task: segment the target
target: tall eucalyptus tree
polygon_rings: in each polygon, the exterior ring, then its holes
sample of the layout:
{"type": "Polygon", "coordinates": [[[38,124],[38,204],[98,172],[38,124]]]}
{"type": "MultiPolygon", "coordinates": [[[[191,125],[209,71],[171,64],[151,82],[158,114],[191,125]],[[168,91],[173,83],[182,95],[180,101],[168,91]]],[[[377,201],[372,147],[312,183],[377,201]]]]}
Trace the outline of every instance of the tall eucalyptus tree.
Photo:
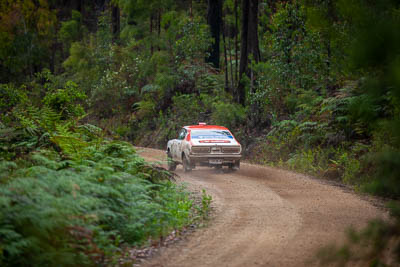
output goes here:
{"type": "Polygon", "coordinates": [[[207,23],[209,24],[212,38],[215,39],[211,47],[210,54],[206,59],[206,62],[211,63],[215,68],[219,68],[220,64],[219,65],[220,53],[220,38],[221,28],[222,18],[221,20],[222,12],[222,5],[221,0],[208,0],[207,19],[207,23]]]}
{"type": "Polygon", "coordinates": [[[244,106],[245,102],[245,83],[243,80],[243,75],[247,75],[252,81],[253,77],[252,71],[248,67],[249,61],[252,60],[257,63],[260,61],[260,55],[258,35],[258,0],[242,0],[242,16],[241,39],[241,51],[239,71],[239,81],[237,90],[236,95],[236,101],[244,106]]]}

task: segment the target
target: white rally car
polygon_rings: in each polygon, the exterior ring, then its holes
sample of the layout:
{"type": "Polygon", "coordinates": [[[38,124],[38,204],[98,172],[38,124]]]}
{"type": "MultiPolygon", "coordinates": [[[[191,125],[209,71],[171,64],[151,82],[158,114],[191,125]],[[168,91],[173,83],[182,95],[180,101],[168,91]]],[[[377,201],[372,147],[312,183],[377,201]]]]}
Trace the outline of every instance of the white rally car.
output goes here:
{"type": "Polygon", "coordinates": [[[207,125],[204,123],[199,123],[199,125],[185,126],[179,131],[178,138],[168,141],[167,150],[168,166],[169,170],[175,170],[178,164],[182,164],[185,171],[189,171],[196,167],[196,165],[207,166],[213,166],[220,169],[223,166],[227,166],[231,169],[238,169],[240,166],[241,155],[242,149],[240,144],[226,127],[211,125],[207,125]]]}

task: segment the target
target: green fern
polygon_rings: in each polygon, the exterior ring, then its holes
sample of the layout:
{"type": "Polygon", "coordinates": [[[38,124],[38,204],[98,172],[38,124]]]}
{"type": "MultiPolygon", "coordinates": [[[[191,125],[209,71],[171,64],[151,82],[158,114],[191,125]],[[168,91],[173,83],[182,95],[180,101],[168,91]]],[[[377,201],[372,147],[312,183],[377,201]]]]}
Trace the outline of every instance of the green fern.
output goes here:
{"type": "Polygon", "coordinates": [[[111,255],[117,251],[116,243],[125,242],[140,245],[150,238],[155,239],[191,222],[191,213],[192,203],[185,192],[168,181],[172,178],[168,173],[157,167],[148,164],[136,154],[135,150],[129,143],[116,141],[88,142],[81,140],[71,127],[57,126],[56,131],[65,135],[53,135],[50,140],[55,143],[70,160],[60,162],[60,157],[54,151],[42,149],[38,152],[33,153],[22,162],[19,169],[14,162],[0,161],[0,203],[0,266],[48,265],[55,266],[63,265],[67,266],[104,264],[105,255],[111,255]]]}
{"type": "Polygon", "coordinates": [[[75,160],[78,160],[84,157],[88,153],[84,150],[90,145],[88,143],[84,141],[79,138],[71,136],[66,136],[58,135],[50,138],[51,141],[59,147],[60,147],[63,153],[68,157],[75,160]]]}

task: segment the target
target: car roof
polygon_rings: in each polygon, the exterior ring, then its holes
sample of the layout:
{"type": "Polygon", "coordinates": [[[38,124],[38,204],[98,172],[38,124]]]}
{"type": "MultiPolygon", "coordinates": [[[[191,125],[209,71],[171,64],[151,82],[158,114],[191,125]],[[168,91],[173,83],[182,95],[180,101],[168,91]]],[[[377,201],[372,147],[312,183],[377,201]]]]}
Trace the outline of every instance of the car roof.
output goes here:
{"type": "Polygon", "coordinates": [[[226,127],[214,125],[191,125],[187,126],[185,126],[183,127],[189,129],[202,130],[229,130],[226,127]]]}

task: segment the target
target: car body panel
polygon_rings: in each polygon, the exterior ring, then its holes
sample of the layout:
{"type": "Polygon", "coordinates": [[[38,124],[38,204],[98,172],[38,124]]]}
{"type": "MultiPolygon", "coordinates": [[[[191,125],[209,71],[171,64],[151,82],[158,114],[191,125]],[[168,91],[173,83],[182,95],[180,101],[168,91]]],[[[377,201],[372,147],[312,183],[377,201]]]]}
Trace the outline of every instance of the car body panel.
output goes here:
{"type": "Polygon", "coordinates": [[[242,149],[240,144],[226,127],[214,125],[203,125],[197,125],[185,126],[179,131],[178,138],[168,141],[167,146],[167,152],[168,154],[174,162],[182,164],[183,162],[183,157],[186,157],[188,163],[193,167],[196,165],[206,165],[211,166],[216,165],[239,166],[240,162],[242,149]]]}

